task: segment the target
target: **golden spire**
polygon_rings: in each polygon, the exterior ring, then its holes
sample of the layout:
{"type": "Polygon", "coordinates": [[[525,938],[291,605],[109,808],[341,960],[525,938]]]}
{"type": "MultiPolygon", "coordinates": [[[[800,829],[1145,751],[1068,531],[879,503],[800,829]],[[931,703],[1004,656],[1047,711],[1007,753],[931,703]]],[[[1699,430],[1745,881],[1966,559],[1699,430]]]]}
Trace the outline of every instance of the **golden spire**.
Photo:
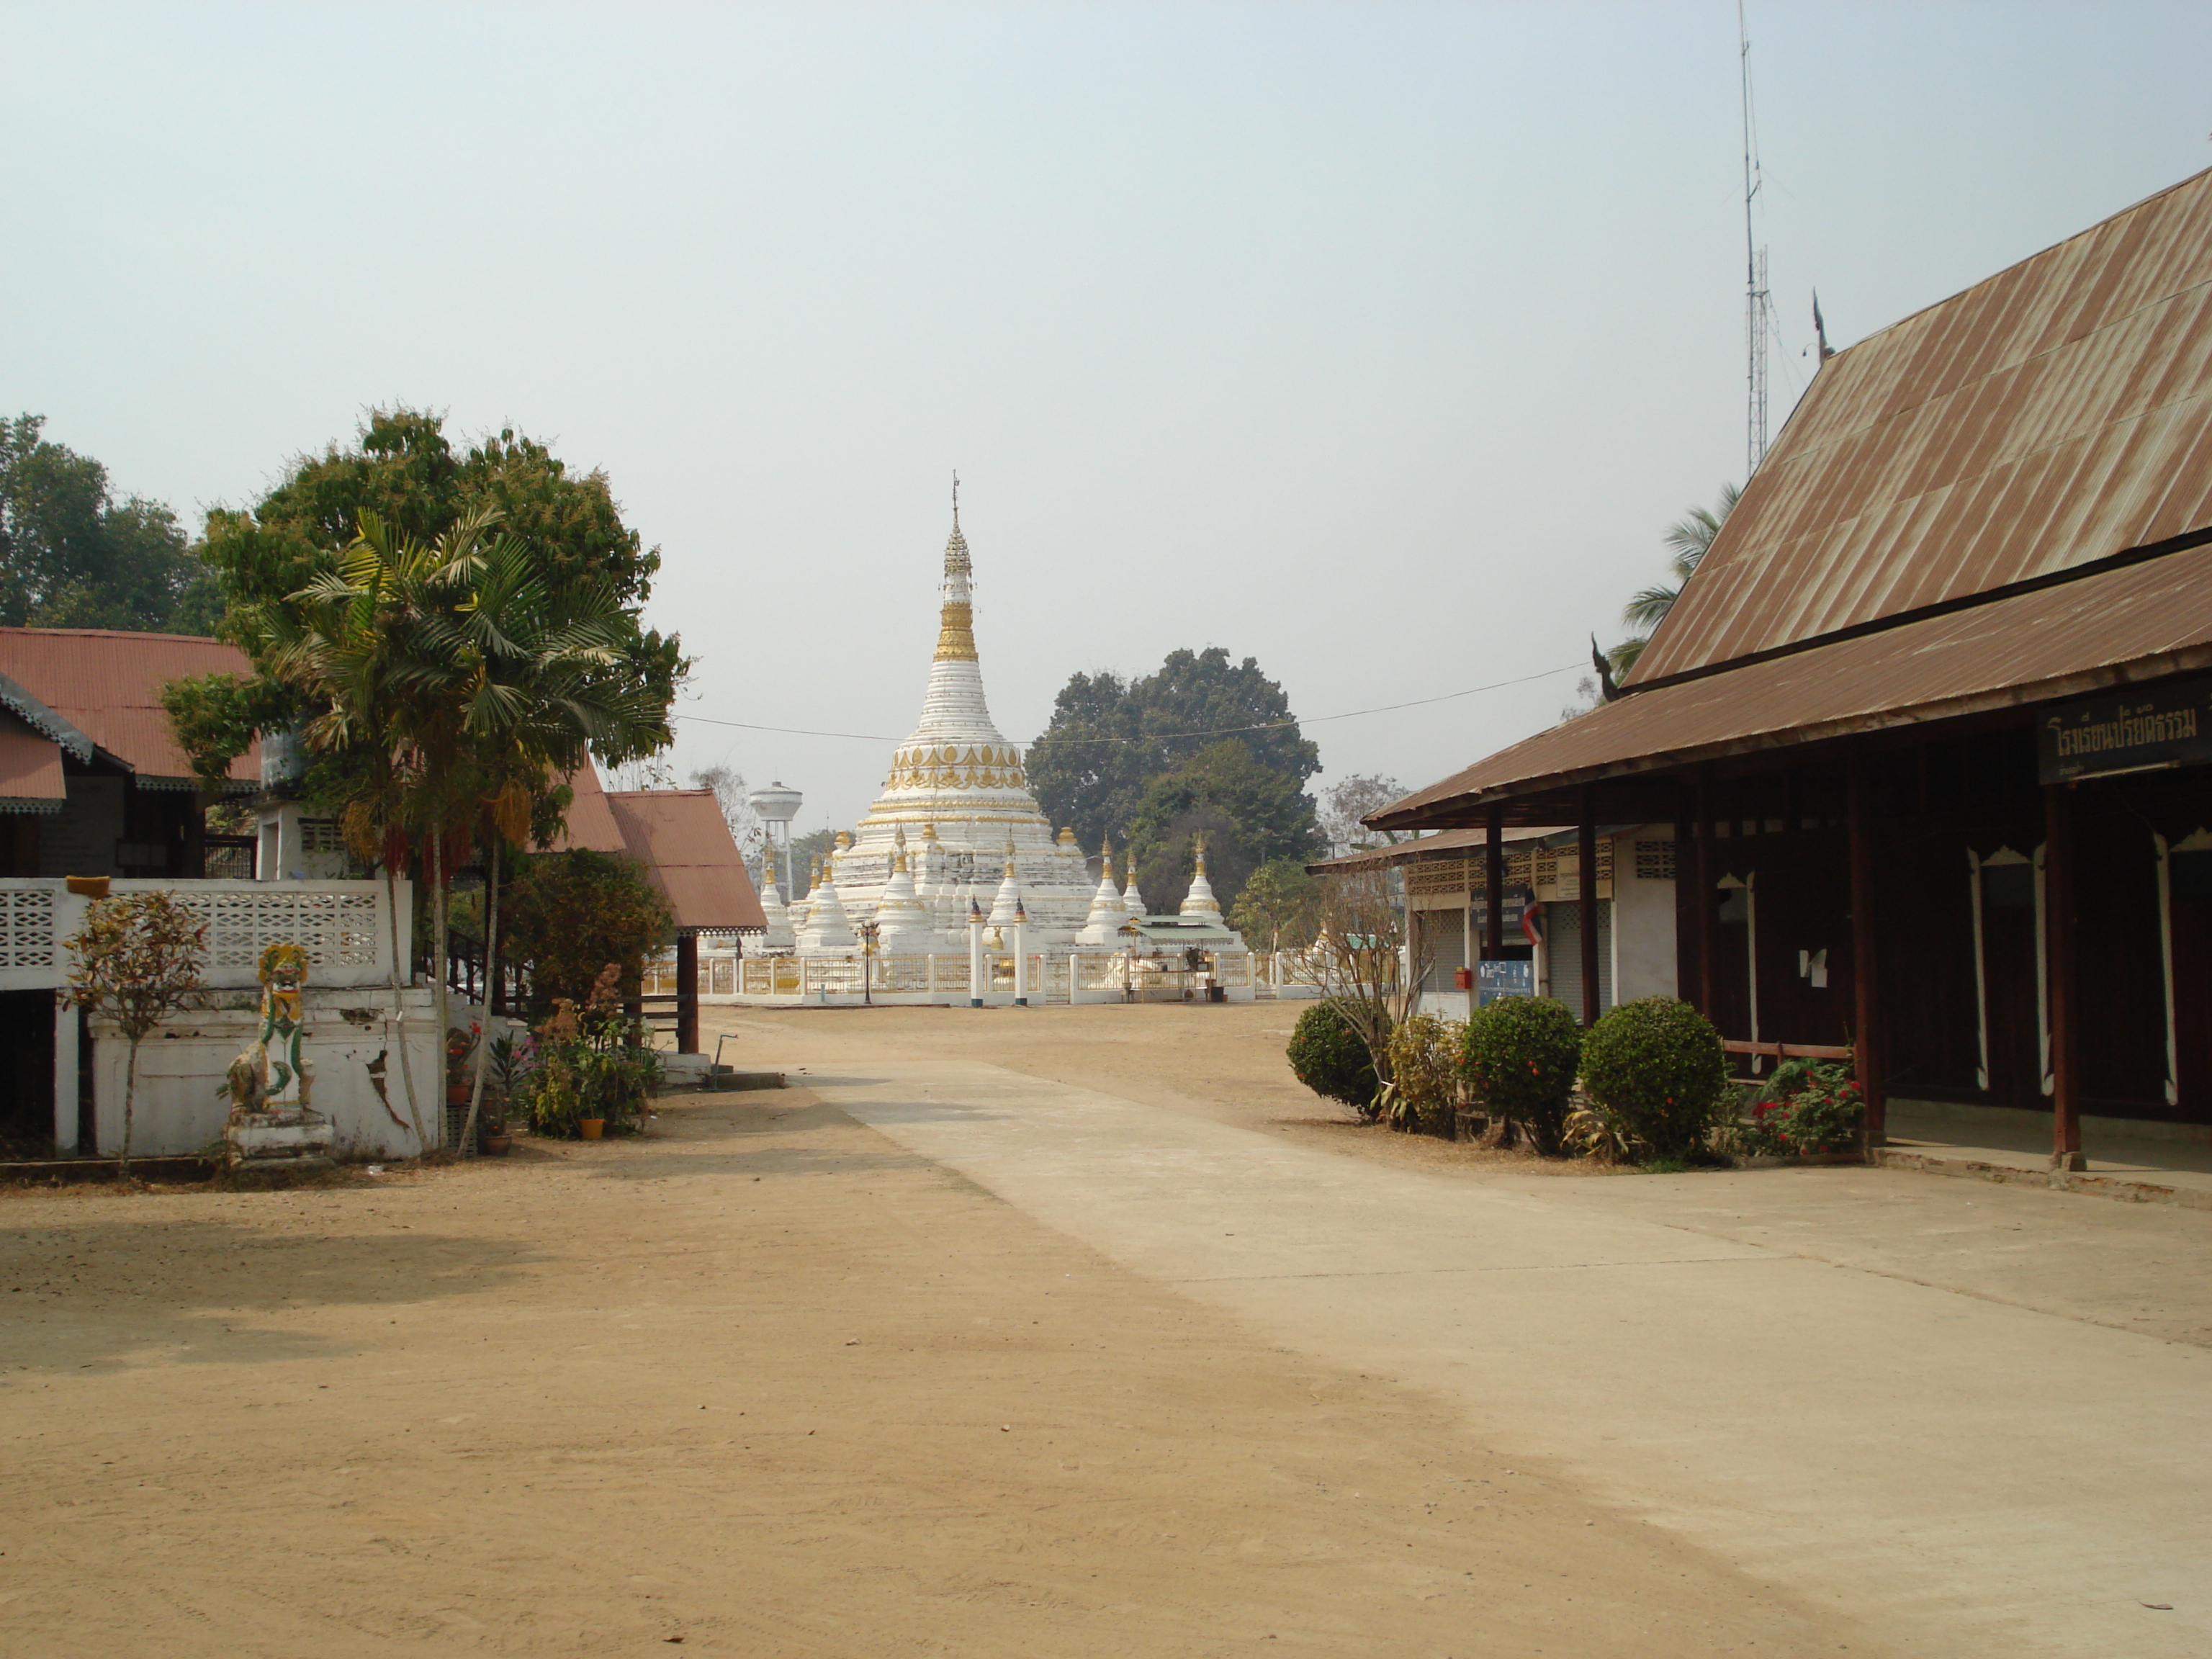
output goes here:
{"type": "Polygon", "coordinates": [[[1102,841],[1101,857],[1101,872],[1102,879],[1111,882],[1113,875],[1113,856],[1111,842],[1109,835],[1102,841]]]}
{"type": "Polygon", "coordinates": [[[1004,876],[1008,878],[1014,878],[1016,872],[1016,854],[1014,839],[1010,830],[1006,840],[1004,869],[1004,876]]]}
{"type": "Polygon", "coordinates": [[[972,566],[968,548],[957,520],[957,478],[955,473],[953,492],[953,525],[945,553],[940,635],[934,654],[936,659],[977,660],[978,654],[974,636],[970,582],[972,566]]]}
{"type": "Polygon", "coordinates": [[[893,870],[894,874],[908,873],[908,856],[902,838],[895,854],[893,870]]]}

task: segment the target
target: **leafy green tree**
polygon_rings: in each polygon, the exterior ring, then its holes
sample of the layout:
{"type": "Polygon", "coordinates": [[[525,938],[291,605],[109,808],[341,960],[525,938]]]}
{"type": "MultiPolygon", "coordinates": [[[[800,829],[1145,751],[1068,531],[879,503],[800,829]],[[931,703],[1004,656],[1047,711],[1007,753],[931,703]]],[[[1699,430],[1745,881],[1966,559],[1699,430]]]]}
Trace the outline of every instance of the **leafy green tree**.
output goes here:
{"type": "Polygon", "coordinates": [[[1156,908],[1172,909],[1188,890],[1194,837],[1204,835],[1208,852],[1210,881],[1224,908],[1233,904],[1252,870],[1274,857],[1311,857],[1322,848],[1313,803],[1294,774],[1267,764],[1243,738],[1229,737],[1207,744],[1176,769],[1153,778],[1140,798],[1129,833],[1143,890],[1156,908]]]}
{"type": "Polygon", "coordinates": [[[1605,653],[1615,682],[1626,678],[1710,548],[1741,495],[1740,488],[1732,483],[1723,485],[1715,508],[1694,506],[1666,532],[1662,540],[1669,553],[1668,569],[1673,580],[1648,586],[1633,595],[1622,611],[1622,623],[1638,632],[1605,653]]]}
{"type": "Polygon", "coordinates": [[[213,621],[216,597],[213,580],[191,556],[175,514],[167,506],[135,496],[116,502],[103,465],[42,437],[43,417],[27,414],[0,421],[0,624],[200,633],[213,621]]]}
{"type": "Polygon", "coordinates": [[[1313,939],[1320,896],[1319,884],[1306,871],[1304,861],[1294,857],[1267,860],[1252,872],[1229,912],[1231,923],[1255,951],[1304,947],[1313,939]]]}
{"type": "Polygon", "coordinates": [[[635,985],[647,957],[662,948],[672,936],[672,921],[666,904],[631,861],[617,856],[579,850],[532,857],[514,885],[507,937],[514,959],[527,969],[532,1020],[550,1015],[556,997],[582,1004],[609,963],[619,964],[619,982],[635,985]]]}
{"type": "MultiPolygon", "coordinates": [[[[1212,846],[1208,858],[1243,856],[1246,872],[1267,857],[1304,851],[1312,838],[1313,803],[1304,796],[1304,784],[1321,769],[1317,748],[1302,735],[1280,684],[1264,675],[1252,657],[1233,664],[1225,648],[1171,652],[1157,673],[1128,681],[1111,672],[1073,675],[1057,697],[1052,720],[1028,751],[1029,776],[1048,818],[1073,827],[1082,845],[1095,846],[1103,839],[1188,835],[1174,821],[1202,807],[1235,823],[1242,852],[1224,843],[1212,846]],[[1260,770],[1277,775],[1284,787],[1267,789],[1237,777],[1245,763],[1220,745],[1231,739],[1260,770]],[[1158,781],[1181,771],[1184,778],[1146,799],[1158,781]],[[1238,817],[1239,804],[1266,808],[1249,820],[1238,817]],[[1303,817],[1285,804],[1291,796],[1304,799],[1303,817]]],[[[1147,883],[1144,890],[1155,904],[1163,901],[1147,883]]],[[[1187,849],[1176,854],[1188,875],[1187,849]]]]}

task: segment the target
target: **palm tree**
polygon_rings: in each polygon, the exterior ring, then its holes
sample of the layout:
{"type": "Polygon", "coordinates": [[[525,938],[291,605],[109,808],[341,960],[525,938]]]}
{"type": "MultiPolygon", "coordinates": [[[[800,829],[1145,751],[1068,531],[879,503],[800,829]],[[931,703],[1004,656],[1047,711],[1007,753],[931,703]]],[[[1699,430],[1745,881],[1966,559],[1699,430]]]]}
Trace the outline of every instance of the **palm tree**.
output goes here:
{"type": "MultiPolygon", "coordinates": [[[[465,768],[457,769],[471,796],[486,866],[485,975],[487,987],[496,984],[500,878],[506,848],[524,843],[538,804],[556,779],[587,763],[593,747],[612,762],[657,750],[671,741],[665,709],[629,670],[637,629],[611,583],[570,580],[551,587],[539,578],[523,544],[504,536],[485,550],[476,590],[458,617],[465,639],[465,768]]],[[[481,1109],[489,1048],[481,1042],[460,1144],[466,1145],[481,1109]]]]}
{"type": "MultiPolygon", "coordinates": [[[[406,950],[397,903],[398,872],[434,800],[449,784],[458,718],[453,711],[458,671],[450,611],[465,595],[480,556],[476,547],[492,516],[489,510],[471,514],[430,545],[393,533],[374,513],[362,513],[356,535],[336,563],[264,618],[271,675],[304,692],[319,710],[303,727],[308,746],[349,772],[343,825],[356,854],[383,863],[392,913],[394,1023],[403,1020],[406,950]]],[[[434,821],[429,848],[437,949],[443,950],[443,845],[434,821]]],[[[402,1075],[418,1149],[428,1146],[405,1041],[399,1045],[402,1075]]],[[[441,1050],[447,1006],[441,967],[436,987],[441,1050]]]]}
{"type": "Polygon", "coordinates": [[[1741,488],[1732,483],[1723,484],[1715,509],[1694,506],[1664,533],[1663,543],[1669,551],[1668,569],[1674,581],[1650,586],[1633,595],[1622,611],[1622,622],[1637,633],[1607,653],[1616,679],[1626,678],[1656,629],[1669,612],[1682,587],[1702,561],[1740,498],[1741,488]]]}

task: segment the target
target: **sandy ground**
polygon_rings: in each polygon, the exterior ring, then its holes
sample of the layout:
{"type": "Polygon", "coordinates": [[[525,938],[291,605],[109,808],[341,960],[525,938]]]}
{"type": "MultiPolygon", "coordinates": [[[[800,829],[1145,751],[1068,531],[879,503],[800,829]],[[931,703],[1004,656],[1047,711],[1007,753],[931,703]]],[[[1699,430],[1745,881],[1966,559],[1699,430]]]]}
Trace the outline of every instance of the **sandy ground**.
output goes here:
{"type": "MultiPolygon", "coordinates": [[[[1551,1470],[1492,1455],[1461,1413],[1408,1387],[1274,1350],[1222,1316],[1124,1270],[798,1091],[671,1101],[649,1139],[521,1150],[516,1158],[289,1193],[14,1192],[0,1202],[0,1649],[10,1655],[644,1654],[671,1644],[724,1655],[1784,1655],[1878,1650],[1851,1620],[1806,1606],[1667,1533],[1589,1500],[1551,1470]]],[[[1300,1091],[1277,1073],[1290,1011],[1266,1005],[1213,1023],[1000,1024],[992,1045],[1135,1092],[1150,1088],[1279,1133],[1341,1138],[1300,1091]]],[[[846,1042],[971,1044],[987,1028],[919,1011],[814,1029],[828,1059],[846,1042]]],[[[1357,1145],[1384,1158],[1452,1158],[1455,1149],[1369,1136],[1357,1145]]]]}

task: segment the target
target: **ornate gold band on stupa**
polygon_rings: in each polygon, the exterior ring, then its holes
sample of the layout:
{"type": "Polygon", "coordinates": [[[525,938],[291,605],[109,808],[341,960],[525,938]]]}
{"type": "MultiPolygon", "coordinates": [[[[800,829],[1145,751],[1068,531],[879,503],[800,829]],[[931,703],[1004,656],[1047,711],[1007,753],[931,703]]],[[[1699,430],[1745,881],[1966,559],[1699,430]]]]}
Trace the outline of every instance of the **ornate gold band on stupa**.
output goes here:
{"type": "Polygon", "coordinates": [[[972,627],[972,605],[969,602],[947,600],[942,606],[940,636],[933,656],[938,660],[954,659],[977,660],[978,655],[972,627]]]}

